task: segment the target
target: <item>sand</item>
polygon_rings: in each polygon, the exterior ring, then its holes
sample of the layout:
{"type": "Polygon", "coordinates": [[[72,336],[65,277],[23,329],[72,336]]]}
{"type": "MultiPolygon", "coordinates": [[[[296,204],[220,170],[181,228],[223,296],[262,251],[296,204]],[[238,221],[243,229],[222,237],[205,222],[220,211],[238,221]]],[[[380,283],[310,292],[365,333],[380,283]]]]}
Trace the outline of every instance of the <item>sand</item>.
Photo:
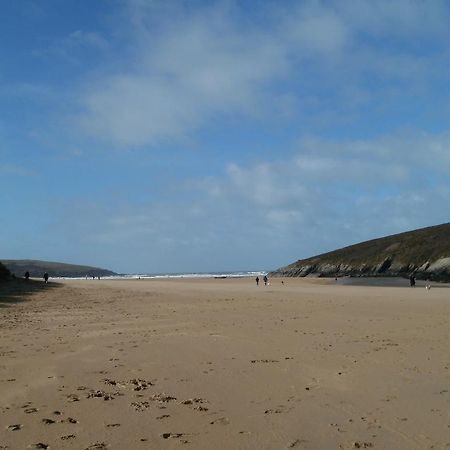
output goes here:
{"type": "Polygon", "coordinates": [[[183,280],[67,281],[11,294],[0,293],[0,449],[50,448],[55,449],[170,449],[174,448],[211,449],[450,449],[450,289],[337,285],[332,281],[296,279],[273,280],[270,286],[258,286],[250,279],[183,280]]]}

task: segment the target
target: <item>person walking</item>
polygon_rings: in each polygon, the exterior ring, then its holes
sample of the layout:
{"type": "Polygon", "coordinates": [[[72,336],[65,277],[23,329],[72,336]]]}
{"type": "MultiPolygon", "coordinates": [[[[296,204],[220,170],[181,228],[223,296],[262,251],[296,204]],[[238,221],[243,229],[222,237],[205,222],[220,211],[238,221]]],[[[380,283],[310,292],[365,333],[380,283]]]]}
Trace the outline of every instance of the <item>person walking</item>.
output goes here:
{"type": "Polygon", "coordinates": [[[255,280],[256,282],[257,287],[259,284],[259,277],[257,276],[255,280]]]}
{"type": "Polygon", "coordinates": [[[48,283],[49,276],[47,272],[45,272],[43,277],[46,284],[48,283]]]}
{"type": "Polygon", "coordinates": [[[268,278],[266,274],[263,279],[264,281],[264,285],[266,285],[267,287],[268,282],[268,278]]]}

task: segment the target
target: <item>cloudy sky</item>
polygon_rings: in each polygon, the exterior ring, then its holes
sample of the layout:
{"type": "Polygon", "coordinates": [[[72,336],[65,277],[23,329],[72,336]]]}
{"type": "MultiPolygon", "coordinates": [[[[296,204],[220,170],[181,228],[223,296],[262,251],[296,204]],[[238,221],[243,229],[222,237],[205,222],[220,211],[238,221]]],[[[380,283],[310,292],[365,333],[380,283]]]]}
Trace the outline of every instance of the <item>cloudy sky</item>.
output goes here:
{"type": "Polygon", "coordinates": [[[95,265],[123,272],[174,272],[272,269],[299,259],[371,238],[450,221],[450,4],[444,0],[253,1],[49,0],[0,1],[0,258],[31,258],[95,265]]]}

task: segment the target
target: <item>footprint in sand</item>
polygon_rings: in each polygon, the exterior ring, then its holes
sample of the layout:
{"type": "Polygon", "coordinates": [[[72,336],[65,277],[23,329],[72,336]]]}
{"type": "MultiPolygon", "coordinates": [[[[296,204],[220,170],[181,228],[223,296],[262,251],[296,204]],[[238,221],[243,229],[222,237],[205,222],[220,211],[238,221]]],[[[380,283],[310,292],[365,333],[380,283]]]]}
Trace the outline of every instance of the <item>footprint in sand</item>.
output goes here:
{"type": "Polygon", "coordinates": [[[164,433],[161,435],[163,439],[167,439],[178,438],[182,437],[185,434],[181,433],[164,433]]]}
{"type": "Polygon", "coordinates": [[[212,425],[219,424],[224,425],[228,425],[230,422],[228,418],[227,417],[223,417],[214,420],[209,423],[212,425]]]}
{"type": "MultiPolygon", "coordinates": [[[[208,401],[204,399],[200,398],[191,398],[193,399],[188,399],[181,402],[180,403],[180,404],[189,405],[196,405],[208,403],[208,401]]],[[[195,406],[194,409],[197,410],[202,411],[206,411],[209,409],[208,408],[201,406],[195,406]]]]}
{"type": "Polygon", "coordinates": [[[200,403],[208,403],[208,400],[203,399],[205,398],[200,398],[199,397],[195,398],[189,398],[186,400],[182,400],[184,401],[180,402],[182,405],[192,405],[200,403]]]}
{"type": "Polygon", "coordinates": [[[135,391],[145,390],[146,389],[150,386],[154,386],[154,383],[141,379],[133,379],[129,381],[129,385],[130,384],[134,386],[133,389],[135,391]]]}
{"type": "Polygon", "coordinates": [[[286,408],[284,406],[280,406],[279,408],[272,409],[268,409],[264,411],[264,414],[279,414],[285,412],[286,412],[286,408]]]}
{"type": "Polygon", "coordinates": [[[165,403],[176,400],[176,397],[174,396],[168,395],[164,393],[158,393],[160,394],[155,394],[150,397],[151,402],[152,401],[156,401],[160,403],[165,403]]]}
{"type": "Polygon", "coordinates": [[[105,449],[108,447],[106,443],[102,442],[97,442],[93,444],[86,448],[84,449],[87,450],[98,450],[105,449]]]}
{"type": "Polygon", "coordinates": [[[373,443],[369,442],[361,442],[357,441],[353,443],[353,448],[363,449],[364,448],[369,448],[373,447],[373,443]]]}
{"type": "Polygon", "coordinates": [[[36,443],[34,447],[38,449],[48,449],[50,446],[48,444],[42,443],[36,443]]]}
{"type": "Polygon", "coordinates": [[[209,410],[210,409],[201,405],[197,405],[199,406],[195,406],[193,409],[201,412],[205,412],[209,410]]]}
{"type": "Polygon", "coordinates": [[[23,425],[19,424],[12,424],[14,425],[9,425],[7,428],[8,430],[13,431],[17,431],[21,429],[22,429],[23,425]]]}
{"type": "Polygon", "coordinates": [[[305,440],[296,439],[288,445],[288,448],[295,448],[301,446],[303,444],[308,442],[309,441],[305,440]]]}
{"type": "Polygon", "coordinates": [[[43,423],[48,425],[56,423],[55,422],[55,421],[51,419],[46,418],[42,419],[42,421],[43,423]]]}
{"type": "Polygon", "coordinates": [[[60,439],[63,440],[67,440],[76,438],[76,436],[72,434],[68,435],[64,435],[63,437],[62,435],[60,439]]]}
{"type": "Polygon", "coordinates": [[[118,393],[110,393],[100,390],[92,390],[87,394],[86,398],[90,399],[91,398],[101,398],[105,401],[113,400],[118,393]]]}
{"type": "Polygon", "coordinates": [[[149,408],[150,407],[150,403],[146,401],[142,401],[144,402],[132,402],[131,405],[136,411],[143,411],[149,408]]]}
{"type": "Polygon", "coordinates": [[[276,363],[280,362],[278,360],[270,359],[260,359],[258,360],[251,360],[251,363],[276,363]]]}
{"type": "Polygon", "coordinates": [[[105,426],[110,427],[118,427],[122,425],[119,423],[114,423],[112,424],[108,424],[105,426]]]}

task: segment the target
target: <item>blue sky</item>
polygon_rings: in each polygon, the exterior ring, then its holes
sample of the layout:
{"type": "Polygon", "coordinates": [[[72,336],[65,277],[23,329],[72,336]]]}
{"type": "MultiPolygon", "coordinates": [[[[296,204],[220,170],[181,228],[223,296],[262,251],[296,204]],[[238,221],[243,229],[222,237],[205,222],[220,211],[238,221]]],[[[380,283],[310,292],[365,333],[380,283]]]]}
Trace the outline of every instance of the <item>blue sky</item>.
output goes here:
{"type": "Polygon", "coordinates": [[[450,200],[450,7],[447,1],[382,0],[314,1],[216,1],[165,2],[138,0],[33,0],[16,2],[0,1],[0,258],[39,259],[96,265],[122,272],[166,272],[255,269],[272,269],[299,259],[363,240],[448,221],[450,200]]]}

